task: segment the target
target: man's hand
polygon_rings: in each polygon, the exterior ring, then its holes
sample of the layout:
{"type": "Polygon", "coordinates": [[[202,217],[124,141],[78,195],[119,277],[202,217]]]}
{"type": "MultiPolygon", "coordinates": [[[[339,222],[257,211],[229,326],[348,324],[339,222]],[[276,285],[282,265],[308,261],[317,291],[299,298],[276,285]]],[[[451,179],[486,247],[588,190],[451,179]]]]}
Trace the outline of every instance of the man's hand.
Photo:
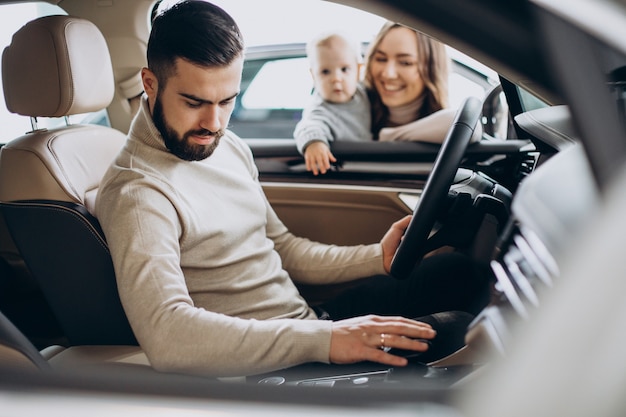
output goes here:
{"type": "Polygon", "coordinates": [[[330,355],[330,363],[345,364],[363,361],[371,361],[393,366],[404,366],[408,363],[408,359],[387,353],[383,348],[396,348],[421,352],[428,350],[428,344],[416,339],[432,339],[436,333],[428,324],[400,317],[384,317],[371,315],[338,321],[333,323],[332,328],[330,355]]]}
{"type": "Polygon", "coordinates": [[[330,168],[330,162],[336,162],[336,159],[325,142],[318,141],[314,141],[307,146],[304,153],[307,171],[312,171],[314,175],[318,175],[318,173],[325,174],[330,168]]]}
{"type": "Polygon", "coordinates": [[[390,228],[383,237],[381,241],[383,256],[383,262],[384,268],[387,273],[390,273],[391,267],[391,263],[412,217],[411,215],[408,215],[403,218],[393,223],[390,228]]]}

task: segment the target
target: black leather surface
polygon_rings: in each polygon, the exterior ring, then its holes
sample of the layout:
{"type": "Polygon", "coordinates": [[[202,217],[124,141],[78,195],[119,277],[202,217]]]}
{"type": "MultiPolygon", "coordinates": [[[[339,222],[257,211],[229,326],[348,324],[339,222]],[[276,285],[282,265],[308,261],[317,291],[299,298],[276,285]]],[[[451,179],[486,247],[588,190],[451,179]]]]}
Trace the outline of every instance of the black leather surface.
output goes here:
{"type": "Polygon", "coordinates": [[[73,203],[53,201],[0,202],[0,207],[7,221],[9,230],[28,267],[38,282],[61,326],[70,345],[137,345],[136,341],[119,300],[113,267],[106,241],[97,220],[82,206],[73,203]]]}
{"type": "Polygon", "coordinates": [[[0,344],[21,354],[28,359],[40,370],[50,369],[50,366],[32,343],[13,324],[1,311],[0,313],[0,344]]]}

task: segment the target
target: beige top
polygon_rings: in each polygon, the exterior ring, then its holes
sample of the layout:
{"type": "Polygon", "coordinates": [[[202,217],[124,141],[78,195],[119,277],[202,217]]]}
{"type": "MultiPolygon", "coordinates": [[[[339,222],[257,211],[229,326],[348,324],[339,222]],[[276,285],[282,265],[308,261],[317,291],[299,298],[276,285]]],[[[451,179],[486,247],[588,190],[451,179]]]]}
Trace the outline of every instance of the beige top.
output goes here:
{"type": "Polygon", "coordinates": [[[331,322],[316,319],[316,315],[299,294],[292,280],[309,283],[343,282],[384,272],[381,245],[340,247],[315,243],[292,235],[278,218],[263,193],[250,149],[230,131],[225,135],[213,155],[202,161],[190,162],[181,160],[168,151],[153,123],[144,96],[140,111],[133,122],[127,143],[103,179],[97,201],[96,210],[109,244],[116,272],[121,301],[138,340],[153,366],[159,370],[208,374],[218,376],[249,375],[312,361],[329,362],[331,322]]]}
{"type": "MultiPolygon", "coordinates": [[[[379,133],[379,140],[382,142],[399,141],[413,141],[426,142],[440,144],[444,142],[456,116],[457,110],[453,109],[442,109],[427,116],[420,118],[416,118],[424,102],[424,97],[423,95],[414,101],[405,105],[393,108],[389,108],[389,123],[388,127],[382,128],[379,133]]],[[[482,136],[482,125],[479,121],[475,127],[472,137],[470,140],[471,143],[481,140],[482,136]]]]}

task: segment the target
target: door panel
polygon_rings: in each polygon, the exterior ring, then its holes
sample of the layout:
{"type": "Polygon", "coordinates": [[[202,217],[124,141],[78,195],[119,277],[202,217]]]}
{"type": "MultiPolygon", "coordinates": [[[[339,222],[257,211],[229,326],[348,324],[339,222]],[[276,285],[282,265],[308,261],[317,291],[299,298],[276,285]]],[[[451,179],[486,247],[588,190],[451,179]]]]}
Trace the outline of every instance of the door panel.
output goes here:
{"type": "Polygon", "coordinates": [[[305,184],[266,182],[263,186],[268,199],[280,218],[293,234],[316,241],[341,245],[365,244],[378,242],[393,222],[412,212],[412,208],[403,201],[407,195],[417,199],[420,191],[408,189],[326,184],[305,184]]]}

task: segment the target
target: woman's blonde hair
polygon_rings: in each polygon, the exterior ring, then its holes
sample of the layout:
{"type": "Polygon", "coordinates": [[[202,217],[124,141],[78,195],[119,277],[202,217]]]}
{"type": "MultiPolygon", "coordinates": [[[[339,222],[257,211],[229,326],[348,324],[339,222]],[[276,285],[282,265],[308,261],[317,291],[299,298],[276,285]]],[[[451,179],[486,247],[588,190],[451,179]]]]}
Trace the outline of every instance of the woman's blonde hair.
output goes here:
{"type": "MultiPolygon", "coordinates": [[[[417,54],[419,62],[418,71],[425,84],[425,94],[424,103],[416,119],[427,116],[448,106],[448,91],[449,59],[446,51],[445,45],[415,30],[418,48],[417,54]]],[[[373,57],[384,37],[393,29],[406,26],[393,22],[386,22],[370,44],[366,57],[366,66],[365,83],[371,103],[372,115],[372,132],[376,138],[379,132],[388,123],[389,111],[382,101],[379,94],[375,88],[371,68],[373,57]]]]}

